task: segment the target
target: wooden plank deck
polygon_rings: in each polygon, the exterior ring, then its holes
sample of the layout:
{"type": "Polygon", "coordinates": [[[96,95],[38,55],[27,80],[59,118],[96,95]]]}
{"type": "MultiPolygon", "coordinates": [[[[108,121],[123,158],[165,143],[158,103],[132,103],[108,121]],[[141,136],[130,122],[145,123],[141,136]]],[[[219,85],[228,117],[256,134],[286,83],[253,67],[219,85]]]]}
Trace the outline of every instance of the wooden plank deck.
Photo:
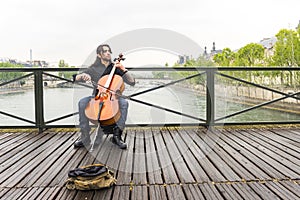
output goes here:
{"type": "Polygon", "coordinates": [[[109,135],[105,137],[102,145],[91,154],[85,149],[73,149],[73,143],[78,137],[79,133],[75,131],[57,130],[48,130],[40,134],[28,131],[24,132],[0,132],[0,199],[101,199],[205,199],[300,199],[300,128],[246,129],[233,129],[217,130],[211,132],[199,127],[141,128],[136,128],[127,128],[124,137],[128,145],[128,150],[120,150],[109,141],[109,135]],[[92,163],[103,163],[109,166],[115,173],[118,183],[112,188],[94,191],[71,191],[66,189],[64,185],[69,170],[92,163]]]}

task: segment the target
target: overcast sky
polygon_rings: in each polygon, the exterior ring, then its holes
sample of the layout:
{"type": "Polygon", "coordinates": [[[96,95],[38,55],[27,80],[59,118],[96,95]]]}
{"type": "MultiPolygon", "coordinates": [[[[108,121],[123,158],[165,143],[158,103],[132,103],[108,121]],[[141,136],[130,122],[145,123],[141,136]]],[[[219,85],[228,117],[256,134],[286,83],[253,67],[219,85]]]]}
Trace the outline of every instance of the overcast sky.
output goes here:
{"type": "Polygon", "coordinates": [[[300,0],[253,0],[249,1],[235,0],[186,0],[182,1],[174,0],[130,0],[126,1],[80,0],[2,0],[0,4],[1,9],[0,16],[0,57],[7,57],[25,61],[30,59],[30,48],[34,60],[44,60],[56,64],[61,58],[71,65],[81,66],[99,44],[117,35],[133,30],[145,28],[155,28],[171,30],[184,35],[194,41],[203,48],[206,46],[210,52],[214,41],[218,50],[228,47],[234,50],[252,42],[257,42],[266,37],[272,37],[282,28],[295,28],[300,20],[300,0]]]}

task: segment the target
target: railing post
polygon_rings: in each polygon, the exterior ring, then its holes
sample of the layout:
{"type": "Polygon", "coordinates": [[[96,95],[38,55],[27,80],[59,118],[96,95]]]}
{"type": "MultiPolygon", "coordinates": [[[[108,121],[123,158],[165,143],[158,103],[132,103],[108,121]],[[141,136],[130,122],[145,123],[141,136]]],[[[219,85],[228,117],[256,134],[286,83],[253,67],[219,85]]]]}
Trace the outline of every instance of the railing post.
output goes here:
{"type": "Polygon", "coordinates": [[[43,74],[42,70],[38,70],[34,72],[34,83],[35,101],[35,118],[36,126],[39,130],[39,132],[42,132],[45,124],[44,119],[44,111],[43,92],[43,74]]]}
{"type": "Polygon", "coordinates": [[[215,83],[214,85],[215,79],[215,73],[214,69],[209,69],[207,70],[207,74],[206,97],[206,126],[209,126],[214,125],[215,119],[215,83]]]}

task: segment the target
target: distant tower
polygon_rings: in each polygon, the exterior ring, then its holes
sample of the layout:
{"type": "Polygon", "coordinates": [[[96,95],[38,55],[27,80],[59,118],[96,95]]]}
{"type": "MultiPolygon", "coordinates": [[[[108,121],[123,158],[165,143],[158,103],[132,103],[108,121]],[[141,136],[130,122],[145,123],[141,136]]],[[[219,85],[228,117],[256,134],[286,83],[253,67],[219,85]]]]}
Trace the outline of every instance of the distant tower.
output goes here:
{"type": "Polygon", "coordinates": [[[215,46],[215,42],[213,42],[212,52],[215,52],[216,50],[215,46]]]}
{"type": "Polygon", "coordinates": [[[205,49],[204,52],[205,57],[207,54],[207,48],[206,45],[204,49],[205,49]]]}
{"type": "Polygon", "coordinates": [[[32,67],[32,49],[30,49],[30,67],[32,67]]]}

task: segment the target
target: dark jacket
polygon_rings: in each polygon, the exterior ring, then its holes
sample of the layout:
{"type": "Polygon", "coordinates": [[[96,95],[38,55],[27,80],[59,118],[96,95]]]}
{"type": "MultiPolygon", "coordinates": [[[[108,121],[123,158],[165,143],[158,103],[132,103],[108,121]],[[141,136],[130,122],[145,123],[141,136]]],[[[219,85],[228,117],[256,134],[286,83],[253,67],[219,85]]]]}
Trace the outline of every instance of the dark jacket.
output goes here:
{"type": "MultiPolygon", "coordinates": [[[[81,73],[85,73],[90,75],[92,80],[94,83],[98,83],[99,79],[104,76],[107,75],[109,75],[112,69],[114,64],[112,62],[109,66],[105,67],[105,65],[101,63],[96,63],[98,64],[94,64],[89,67],[81,72],[81,73]]],[[[126,79],[127,78],[123,75],[127,72],[124,73],[120,68],[116,68],[115,73],[113,73],[122,77],[124,82],[128,84],[133,86],[135,84],[133,81],[133,83],[126,79]]],[[[94,85],[94,89],[93,94],[94,95],[97,88],[94,85]]],[[[75,81],[76,76],[78,74],[73,75],[73,80],[75,81]]]]}

